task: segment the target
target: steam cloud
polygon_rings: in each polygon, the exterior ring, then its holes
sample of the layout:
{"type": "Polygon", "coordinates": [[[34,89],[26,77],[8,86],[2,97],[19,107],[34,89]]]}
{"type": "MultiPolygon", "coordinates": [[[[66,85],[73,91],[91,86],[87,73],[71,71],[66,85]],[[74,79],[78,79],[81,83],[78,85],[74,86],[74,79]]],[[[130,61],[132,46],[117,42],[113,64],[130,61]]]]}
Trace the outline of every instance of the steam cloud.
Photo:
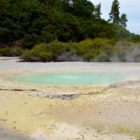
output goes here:
{"type": "Polygon", "coordinates": [[[57,57],[57,61],[84,61],[84,58],[83,57],[76,54],[77,53],[70,52],[67,52],[63,53],[57,57]]]}
{"type": "Polygon", "coordinates": [[[119,46],[117,50],[110,54],[106,53],[103,53],[96,57],[95,61],[98,62],[98,61],[101,62],[101,61],[104,62],[108,61],[111,62],[140,62],[140,46],[119,46]]]}
{"type": "Polygon", "coordinates": [[[120,48],[119,52],[115,52],[110,58],[111,63],[112,61],[119,62],[123,62],[121,61],[126,62],[140,62],[140,46],[133,46],[129,47],[123,47],[122,50],[120,48]]]}

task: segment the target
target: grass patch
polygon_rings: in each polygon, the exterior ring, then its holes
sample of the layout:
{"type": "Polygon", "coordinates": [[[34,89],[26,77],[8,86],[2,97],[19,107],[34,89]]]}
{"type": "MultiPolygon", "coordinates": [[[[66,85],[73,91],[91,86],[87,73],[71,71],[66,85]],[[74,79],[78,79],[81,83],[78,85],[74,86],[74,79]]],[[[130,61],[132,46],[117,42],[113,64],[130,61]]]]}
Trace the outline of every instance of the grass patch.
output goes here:
{"type": "Polygon", "coordinates": [[[99,133],[105,130],[105,129],[104,125],[100,124],[95,124],[91,126],[91,127],[97,131],[99,133]]]}
{"type": "Polygon", "coordinates": [[[110,126],[106,127],[105,125],[98,123],[91,125],[91,128],[95,129],[98,133],[104,132],[105,131],[111,134],[119,134],[127,136],[131,136],[136,138],[136,140],[140,140],[140,129],[138,128],[135,129],[122,126],[116,126],[108,127],[110,126]]]}
{"type": "Polygon", "coordinates": [[[113,128],[113,132],[125,135],[127,135],[133,136],[137,139],[135,140],[140,140],[140,129],[134,129],[121,126],[116,126],[118,127],[113,128]]]}

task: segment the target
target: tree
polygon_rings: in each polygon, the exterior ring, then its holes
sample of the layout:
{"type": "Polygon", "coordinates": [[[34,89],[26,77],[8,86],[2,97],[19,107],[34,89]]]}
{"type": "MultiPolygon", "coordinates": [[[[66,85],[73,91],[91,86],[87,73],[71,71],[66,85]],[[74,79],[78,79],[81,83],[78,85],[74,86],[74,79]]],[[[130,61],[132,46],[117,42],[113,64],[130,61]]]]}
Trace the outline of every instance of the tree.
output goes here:
{"type": "Polygon", "coordinates": [[[97,19],[101,19],[101,13],[102,15],[101,10],[101,4],[99,4],[95,6],[94,15],[97,19]]]}
{"type": "Polygon", "coordinates": [[[88,0],[63,0],[65,7],[64,9],[69,12],[70,12],[75,15],[77,16],[84,17],[89,17],[93,15],[94,7],[94,5],[88,0]]]}
{"type": "Polygon", "coordinates": [[[120,25],[124,28],[126,28],[127,24],[126,24],[128,20],[127,17],[128,16],[124,13],[123,13],[120,18],[120,25]]]}
{"type": "MultiPolygon", "coordinates": [[[[47,13],[50,12],[51,8],[52,10],[53,8],[56,4],[57,2],[58,4],[58,0],[39,0],[39,2],[43,5],[47,12],[47,13]]],[[[59,4],[60,2],[60,0],[59,0],[59,4]]]]}
{"type": "Polygon", "coordinates": [[[110,18],[109,21],[113,22],[115,24],[119,25],[120,19],[119,14],[120,14],[119,10],[120,6],[119,8],[119,4],[118,0],[114,0],[112,4],[111,11],[109,14],[110,18]]]}

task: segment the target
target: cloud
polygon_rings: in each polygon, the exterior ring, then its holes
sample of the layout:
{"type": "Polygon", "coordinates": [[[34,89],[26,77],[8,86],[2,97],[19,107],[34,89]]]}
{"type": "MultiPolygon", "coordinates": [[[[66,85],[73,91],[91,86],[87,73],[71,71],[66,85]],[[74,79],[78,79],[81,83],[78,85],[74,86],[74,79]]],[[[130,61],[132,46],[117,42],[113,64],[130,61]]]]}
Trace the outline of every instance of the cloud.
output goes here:
{"type": "MultiPolygon", "coordinates": [[[[140,10],[139,5],[140,5],[140,1],[136,0],[119,0],[120,4],[120,8],[121,6],[120,11],[122,13],[126,13],[128,17],[128,24],[127,22],[128,27],[127,28],[132,32],[136,32],[134,33],[140,34],[140,24],[139,26],[140,19],[139,14],[140,10]]],[[[103,12],[102,17],[106,19],[107,19],[110,17],[108,16],[111,8],[112,2],[114,0],[90,0],[95,4],[101,3],[102,5],[102,14],[103,12]]]]}

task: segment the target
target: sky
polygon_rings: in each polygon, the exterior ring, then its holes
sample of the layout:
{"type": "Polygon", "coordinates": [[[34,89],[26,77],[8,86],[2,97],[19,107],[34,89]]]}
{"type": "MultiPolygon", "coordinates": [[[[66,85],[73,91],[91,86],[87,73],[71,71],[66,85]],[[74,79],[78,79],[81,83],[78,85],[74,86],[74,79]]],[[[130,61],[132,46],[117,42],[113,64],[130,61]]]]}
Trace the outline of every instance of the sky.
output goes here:
{"type": "MultiPolygon", "coordinates": [[[[122,13],[126,13],[127,15],[128,20],[127,25],[127,29],[133,33],[140,34],[140,1],[138,0],[119,0],[120,6],[120,14],[122,13]]],[[[91,0],[95,5],[99,3],[101,3],[102,7],[102,18],[107,19],[109,18],[109,13],[111,9],[112,1],[114,0],[91,0]]]]}

